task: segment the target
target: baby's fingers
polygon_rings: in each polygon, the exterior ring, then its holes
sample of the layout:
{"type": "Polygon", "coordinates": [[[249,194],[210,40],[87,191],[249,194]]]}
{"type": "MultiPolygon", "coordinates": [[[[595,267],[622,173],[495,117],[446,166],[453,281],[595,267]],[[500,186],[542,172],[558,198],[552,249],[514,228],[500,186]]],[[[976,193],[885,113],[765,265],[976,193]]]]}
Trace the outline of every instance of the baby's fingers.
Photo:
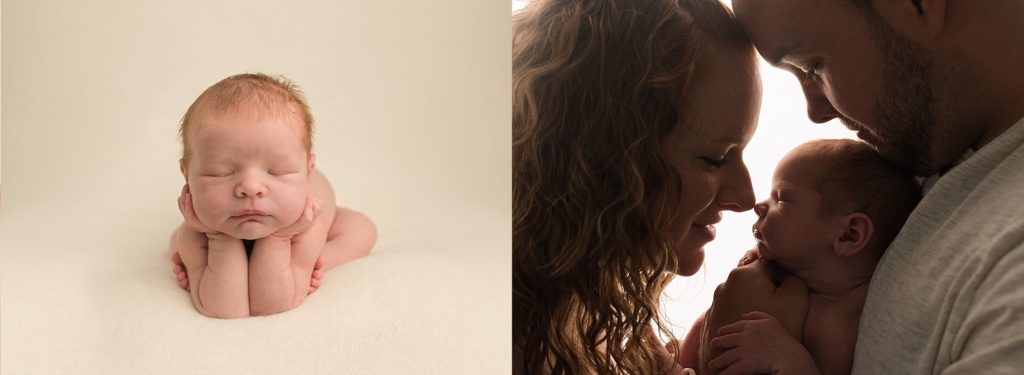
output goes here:
{"type": "Polygon", "coordinates": [[[314,211],[313,218],[315,219],[319,217],[323,209],[323,200],[322,200],[318,198],[313,198],[313,213],[314,211]]]}
{"type": "Polygon", "coordinates": [[[775,318],[771,315],[760,311],[751,311],[740,316],[744,319],[751,320],[771,319],[775,318]]]}

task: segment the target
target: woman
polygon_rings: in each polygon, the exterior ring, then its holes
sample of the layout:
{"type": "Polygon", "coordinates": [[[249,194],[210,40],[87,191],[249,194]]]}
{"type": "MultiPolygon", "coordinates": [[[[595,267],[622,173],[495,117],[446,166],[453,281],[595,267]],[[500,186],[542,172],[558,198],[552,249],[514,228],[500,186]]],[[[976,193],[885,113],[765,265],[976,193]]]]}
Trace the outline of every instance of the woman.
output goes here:
{"type": "Polygon", "coordinates": [[[703,245],[713,239],[722,210],[746,211],[755,203],[741,152],[753,134],[760,103],[760,86],[752,45],[735,23],[730,12],[716,0],[551,0],[535,2],[514,17],[513,58],[513,357],[515,373],[547,374],[625,373],[648,374],[667,371],[672,359],[654,339],[653,327],[668,334],[658,314],[658,298],[674,274],[693,275],[703,263],[703,245]]]}

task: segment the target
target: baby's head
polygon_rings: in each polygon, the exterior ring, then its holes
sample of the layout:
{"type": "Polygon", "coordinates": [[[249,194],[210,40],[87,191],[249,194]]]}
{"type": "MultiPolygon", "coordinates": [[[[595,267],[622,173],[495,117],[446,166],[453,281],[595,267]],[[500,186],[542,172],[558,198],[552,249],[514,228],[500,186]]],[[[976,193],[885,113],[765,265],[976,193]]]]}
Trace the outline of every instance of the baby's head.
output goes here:
{"type": "Polygon", "coordinates": [[[180,131],[183,147],[180,168],[190,189],[197,217],[207,226],[236,238],[253,239],[265,237],[294,222],[302,214],[308,194],[308,180],[316,158],[311,152],[312,117],[300,90],[284,77],[276,78],[261,74],[241,74],[226,78],[205,90],[189,108],[182,120],[180,131]]]}
{"type": "Polygon", "coordinates": [[[863,254],[868,259],[877,259],[896,235],[920,198],[920,188],[913,176],[886,160],[873,148],[864,142],[849,140],[818,140],[802,144],[786,155],[776,169],[770,198],[755,205],[758,220],[754,227],[759,252],[765,259],[776,259],[783,268],[811,267],[823,256],[837,256],[841,259],[863,254]]]}

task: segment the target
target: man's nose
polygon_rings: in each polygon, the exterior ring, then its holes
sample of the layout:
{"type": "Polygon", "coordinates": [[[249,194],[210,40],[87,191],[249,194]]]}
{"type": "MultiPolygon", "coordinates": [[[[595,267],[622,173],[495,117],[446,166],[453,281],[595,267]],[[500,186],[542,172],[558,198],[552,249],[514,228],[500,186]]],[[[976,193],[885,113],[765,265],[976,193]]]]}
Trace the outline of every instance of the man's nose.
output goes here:
{"type": "Polygon", "coordinates": [[[816,123],[823,123],[832,120],[840,115],[823,91],[820,83],[812,80],[805,80],[801,82],[807,105],[807,113],[810,120],[816,123]]]}

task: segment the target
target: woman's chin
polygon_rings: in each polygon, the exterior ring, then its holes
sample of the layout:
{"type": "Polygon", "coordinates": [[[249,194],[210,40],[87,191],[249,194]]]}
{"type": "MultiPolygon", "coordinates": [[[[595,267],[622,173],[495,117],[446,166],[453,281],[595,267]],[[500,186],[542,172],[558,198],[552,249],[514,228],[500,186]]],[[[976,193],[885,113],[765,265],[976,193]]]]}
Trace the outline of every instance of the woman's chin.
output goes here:
{"type": "Polygon", "coordinates": [[[681,256],[675,272],[677,275],[684,276],[690,276],[696,273],[700,269],[703,264],[705,254],[702,246],[694,251],[690,251],[681,256]]]}

